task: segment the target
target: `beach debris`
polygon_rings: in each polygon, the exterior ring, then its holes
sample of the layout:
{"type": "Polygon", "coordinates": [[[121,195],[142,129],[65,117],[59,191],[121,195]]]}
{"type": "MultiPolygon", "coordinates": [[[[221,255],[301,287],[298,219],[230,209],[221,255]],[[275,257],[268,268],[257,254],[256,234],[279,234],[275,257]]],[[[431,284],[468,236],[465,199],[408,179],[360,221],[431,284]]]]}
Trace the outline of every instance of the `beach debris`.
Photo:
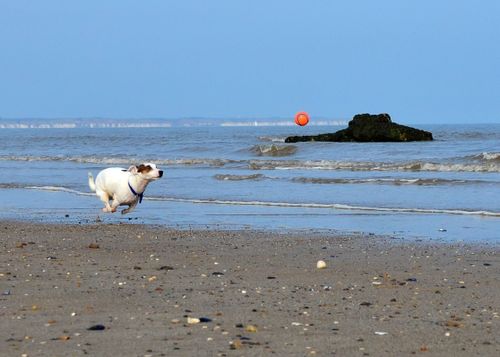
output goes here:
{"type": "Polygon", "coordinates": [[[23,248],[28,245],[26,242],[20,242],[16,244],[16,248],[23,248]]]}
{"type": "Polygon", "coordinates": [[[460,328],[464,327],[464,324],[459,322],[456,320],[449,320],[445,322],[445,326],[447,327],[460,328]]]}
{"type": "Polygon", "coordinates": [[[375,331],[375,333],[374,331],[375,335],[384,336],[382,335],[387,335],[388,333],[389,332],[379,331],[375,331]]]}
{"type": "Polygon", "coordinates": [[[168,270],[173,270],[175,269],[171,266],[165,265],[166,266],[162,266],[157,270],[163,270],[170,271],[168,270]]]}
{"type": "Polygon", "coordinates": [[[274,276],[268,276],[267,279],[272,280],[277,278],[274,276]]]}
{"type": "Polygon", "coordinates": [[[45,259],[50,260],[57,260],[57,257],[53,256],[49,256],[45,259]]]}
{"type": "Polygon", "coordinates": [[[230,349],[232,350],[241,349],[243,346],[242,342],[240,341],[242,340],[236,340],[234,341],[230,341],[230,349]]]}
{"type": "Polygon", "coordinates": [[[224,275],[224,273],[222,272],[213,272],[212,275],[215,276],[219,277],[224,275]]]}
{"type": "Polygon", "coordinates": [[[97,249],[101,248],[98,246],[100,245],[96,243],[92,243],[90,244],[89,244],[88,248],[91,249],[97,249]]]}
{"type": "Polygon", "coordinates": [[[254,333],[257,332],[257,327],[253,325],[248,325],[245,327],[245,331],[248,332],[254,333]]]}
{"type": "Polygon", "coordinates": [[[316,265],[317,269],[325,269],[327,266],[326,262],[322,260],[318,260],[316,265]]]}
{"type": "Polygon", "coordinates": [[[6,296],[11,295],[11,291],[10,290],[6,290],[2,292],[2,295],[6,296]]]}
{"type": "Polygon", "coordinates": [[[197,324],[201,322],[201,320],[199,318],[187,317],[187,323],[190,324],[197,324]]]}
{"type": "Polygon", "coordinates": [[[92,331],[102,331],[106,329],[107,328],[103,325],[101,324],[97,324],[92,326],[88,328],[87,329],[87,330],[92,331]]]}
{"type": "Polygon", "coordinates": [[[405,280],[408,282],[417,282],[417,279],[412,277],[413,278],[409,278],[405,280]]]}
{"type": "Polygon", "coordinates": [[[438,229],[439,232],[447,232],[447,230],[443,228],[438,229]]]}
{"type": "Polygon", "coordinates": [[[180,322],[180,319],[172,319],[170,322],[174,324],[176,324],[180,322]]]}
{"type": "Polygon", "coordinates": [[[148,278],[149,283],[150,282],[152,282],[158,279],[157,278],[156,276],[152,276],[148,278]]]}
{"type": "Polygon", "coordinates": [[[420,347],[420,352],[428,352],[429,350],[427,346],[423,345],[420,347]]]}
{"type": "Polygon", "coordinates": [[[205,317],[200,317],[199,319],[201,323],[207,323],[212,322],[212,319],[205,317]]]}
{"type": "Polygon", "coordinates": [[[59,337],[58,340],[65,341],[69,340],[70,338],[71,337],[67,335],[63,335],[59,337]]]}

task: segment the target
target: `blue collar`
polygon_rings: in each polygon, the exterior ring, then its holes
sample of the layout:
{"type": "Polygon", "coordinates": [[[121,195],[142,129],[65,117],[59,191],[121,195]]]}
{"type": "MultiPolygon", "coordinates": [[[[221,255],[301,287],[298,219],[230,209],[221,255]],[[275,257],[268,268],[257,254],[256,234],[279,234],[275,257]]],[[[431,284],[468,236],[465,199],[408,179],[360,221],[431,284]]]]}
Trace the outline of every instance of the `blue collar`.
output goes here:
{"type": "Polygon", "coordinates": [[[144,192],[143,192],[139,194],[136,192],[130,184],[130,182],[128,182],[128,184],[129,188],[134,195],[139,197],[139,203],[142,203],[142,199],[143,199],[144,192]]]}

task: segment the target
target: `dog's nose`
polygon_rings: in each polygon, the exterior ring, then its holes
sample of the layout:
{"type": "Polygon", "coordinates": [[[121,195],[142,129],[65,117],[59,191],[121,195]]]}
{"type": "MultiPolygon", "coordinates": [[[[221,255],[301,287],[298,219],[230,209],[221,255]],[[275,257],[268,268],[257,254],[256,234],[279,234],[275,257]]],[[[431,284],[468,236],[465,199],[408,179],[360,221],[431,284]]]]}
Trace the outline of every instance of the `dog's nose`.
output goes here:
{"type": "Polygon", "coordinates": [[[159,177],[162,177],[163,176],[163,172],[161,169],[159,172],[159,177]]]}

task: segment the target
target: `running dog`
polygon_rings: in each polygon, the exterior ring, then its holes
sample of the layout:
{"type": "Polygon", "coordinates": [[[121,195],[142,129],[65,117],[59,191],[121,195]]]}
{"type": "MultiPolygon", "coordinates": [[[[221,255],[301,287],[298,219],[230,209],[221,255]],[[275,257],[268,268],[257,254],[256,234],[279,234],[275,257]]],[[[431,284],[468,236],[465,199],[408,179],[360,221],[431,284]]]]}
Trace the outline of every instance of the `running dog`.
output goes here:
{"type": "Polygon", "coordinates": [[[88,173],[88,183],[91,190],[103,201],[105,206],[101,211],[106,212],[114,213],[120,205],[128,205],[128,208],[122,210],[121,213],[126,214],[130,212],[135,208],[137,204],[142,202],[145,189],[149,183],[163,177],[163,171],[158,169],[156,165],[152,163],[144,163],[137,166],[133,165],[127,169],[117,168],[108,168],[101,171],[94,180],[92,173],[88,173]]]}

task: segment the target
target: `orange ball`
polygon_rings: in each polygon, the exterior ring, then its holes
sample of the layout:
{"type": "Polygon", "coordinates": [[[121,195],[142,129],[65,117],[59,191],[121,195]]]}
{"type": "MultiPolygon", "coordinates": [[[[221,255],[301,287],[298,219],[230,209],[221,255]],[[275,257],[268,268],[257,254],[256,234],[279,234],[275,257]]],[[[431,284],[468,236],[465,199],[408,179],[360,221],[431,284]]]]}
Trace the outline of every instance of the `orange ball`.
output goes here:
{"type": "Polygon", "coordinates": [[[308,124],[309,120],[309,116],[308,113],[304,112],[298,112],[295,116],[295,123],[300,126],[304,126],[308,124]]]}

